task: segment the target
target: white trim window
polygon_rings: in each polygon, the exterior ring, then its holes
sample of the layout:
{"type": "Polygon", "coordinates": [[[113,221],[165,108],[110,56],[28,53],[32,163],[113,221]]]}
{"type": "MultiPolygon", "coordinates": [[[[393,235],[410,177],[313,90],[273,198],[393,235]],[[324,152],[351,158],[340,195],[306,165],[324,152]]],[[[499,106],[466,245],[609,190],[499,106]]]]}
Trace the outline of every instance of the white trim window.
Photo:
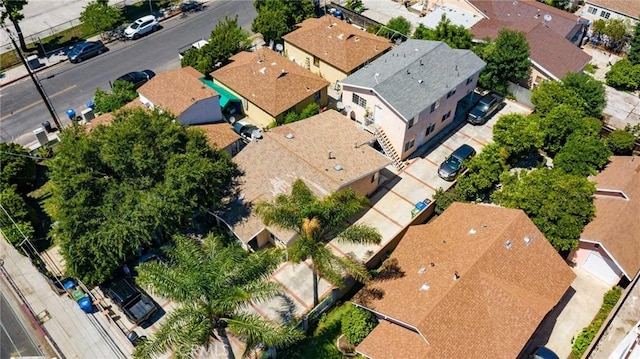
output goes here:
{"type": "Polygon", "coordinates": [[[366,108],[367,102],[364,98],[355,93],[353,93],[352,96],[352,102],[357,105],[363,108],[366,108]]]}

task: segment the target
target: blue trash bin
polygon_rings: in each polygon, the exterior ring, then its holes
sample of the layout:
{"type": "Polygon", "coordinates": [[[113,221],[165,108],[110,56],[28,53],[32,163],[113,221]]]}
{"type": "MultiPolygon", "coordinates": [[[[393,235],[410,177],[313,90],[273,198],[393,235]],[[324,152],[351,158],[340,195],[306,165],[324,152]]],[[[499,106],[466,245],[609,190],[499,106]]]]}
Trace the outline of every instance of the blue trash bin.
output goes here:
{"type": "Polygon", "coordinates": [[[86,104],[87,108],[89,108],[93,110],[95,110],[95,105],[93,101],[91,100],[89,101],[87,101],[86,104]]]}
{"type": "Polygon", "coordinates": [[[67,115],[69,119],[73,121],[76,117],[76,113],[74,109],[68,109],[66,112],[67,115]]]}
{"type": "Polygon", "coordinates": [[[89,297],[84,297],[79,300],[78,299],[78,304],[82,311],[88,314],[89,314],[93,313],[94,309],[92,305],[91,300],[89,297]]]}
{"type": "Polygon", "coordinates": [[[72,289],[77,285],[71,279],[63,284],[63,288],[66,290],[68,290],[72,289]]]}

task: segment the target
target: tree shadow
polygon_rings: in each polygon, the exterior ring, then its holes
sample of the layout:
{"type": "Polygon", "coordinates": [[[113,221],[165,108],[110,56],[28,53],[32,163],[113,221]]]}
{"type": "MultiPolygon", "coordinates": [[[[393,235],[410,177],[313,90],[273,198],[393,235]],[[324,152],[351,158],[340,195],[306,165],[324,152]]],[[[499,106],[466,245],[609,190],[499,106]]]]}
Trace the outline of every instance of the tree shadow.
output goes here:
{"type": "Polygon", "coordinates": [[[281,299],[283,303],[281,307],[276,311],[282,323],[289,324],[295,319],[296,315],[296,307],[294,301],[288,296],[284,294],[279,294],[275,297],[281,299]]]}

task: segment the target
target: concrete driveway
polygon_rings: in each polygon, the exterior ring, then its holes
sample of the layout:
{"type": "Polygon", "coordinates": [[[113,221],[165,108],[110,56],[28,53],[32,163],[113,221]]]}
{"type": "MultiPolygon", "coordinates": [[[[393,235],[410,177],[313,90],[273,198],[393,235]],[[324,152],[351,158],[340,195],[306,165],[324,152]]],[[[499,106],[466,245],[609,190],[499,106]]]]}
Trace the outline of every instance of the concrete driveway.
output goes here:
{"type": "Polygon", "coordinates": [[[603,301],[603,296],[611,287],[580,268],[572,268],[576,277],[566,295],[549,314],[523,352],[523,359],[538,346],[544,346],[552,350],[561,358],[567,358],[571,351],[573,338],[577,336],[593,319],[597,313],[603,301]]]}

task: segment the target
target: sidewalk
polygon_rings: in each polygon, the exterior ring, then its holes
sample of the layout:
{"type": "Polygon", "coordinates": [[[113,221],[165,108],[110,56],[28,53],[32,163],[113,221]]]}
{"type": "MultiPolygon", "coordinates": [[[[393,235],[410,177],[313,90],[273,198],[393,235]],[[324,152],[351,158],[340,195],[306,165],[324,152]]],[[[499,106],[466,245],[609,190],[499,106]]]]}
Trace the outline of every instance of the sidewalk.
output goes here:
{"type": "Polygon", "coordinates": [[[38,321],[56,345],[66,358],[129,358],[133,348],[122,335],[113,331],[108,323],[101,313],[84,314],[75,302],[65,295],[59,296],[52,290],[43,276],[32,264],[29,259],[23,256],[4,239],[0,237],[0,260],[3,260],[5,269],[38,319],[33,317],[34,321],[38,321]]]}

